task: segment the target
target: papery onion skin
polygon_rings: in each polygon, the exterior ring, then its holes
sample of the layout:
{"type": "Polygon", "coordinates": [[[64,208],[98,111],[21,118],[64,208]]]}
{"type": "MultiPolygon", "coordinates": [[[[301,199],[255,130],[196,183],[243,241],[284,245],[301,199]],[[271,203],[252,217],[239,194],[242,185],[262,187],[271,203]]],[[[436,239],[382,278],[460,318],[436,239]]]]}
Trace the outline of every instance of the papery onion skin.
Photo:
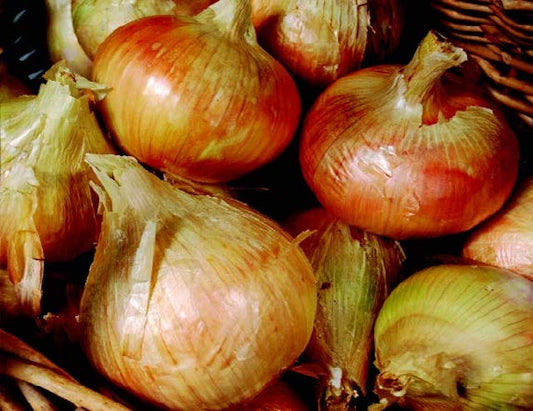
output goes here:
{"type": "Polygon", "coordinates": [[[311,266],[296,241],[272,221],[234,200],[181,192],[142,168],[131,156],[87,156],[105,190],[98,190],[104,209],[102,229],[81,302],[80,321],[83,348],[92,364],[110,380],[143,399],[166,409],[194,410],[226,408],[252,398],[294,362],[304,349],[311,335],[316,307],[316,286],[311,266]]]}
{"type": "Polygon", "coordinates": [[[492,217],[473,230],[467,238],[462,251],[463,256],[477,261],[511,270],[533,280],[533,176],[529,176],[519,183],[505,207],[492,217]]]}
{"type": "Polygon", "coordinates": [[[244,1],[223,0],[191,19],[166,16],[147,17],[128,24],[115,31],[101,46],[94,63],[93,75],[96,80],[113,88],[101,106],[101,112],[118,145],[127,153],[154,168],[201,182],[222,182],[235,179],[273,160],[288,146],[299,122],[301,109],[299,95],[294,81],[282,66],[257,45],[244,1]],[[234,5],[238,27],[220,27],[214,19],[234,5]]]}
{"type": "Polygon", "coordinates": [[[318,97],[304,119],[300,149],[300,162],[305,180],[325,208],[346,222],[367,231],[397,239],[435,237],[458,233],[468,230],[499,210],[510,194],[517,177],[519,152],[517,139],[498,106],[478,88],[446,70],[463,62],[466,54],[430,32],[421,43],[409,65],[380,65],[359,70],[336,81],[318,97]]]}
{"type": "Polygon", "coordinates": [[[524,410],[533,408],[533,338],[531,332],[533,328],[533,282],[504,269],[487,266],[443,265],[426,268],[412,275],[395,288],[382,307],[375,324],[376,365],[380,372],[376,382],[376,389],[383,406],[395,403],[412,410],[444,409],[449,410],[478,409],[495,409],[524,410]]]}
{"type": "Polygon", "coordinates": [[[393,288],[400,280],[400,276],[406,256],[399,242],[385,238],[351,227],[332,215],[323,208],[319,207],[295,213],[286,220],[284,225],[292,235],[297,235],[307,230],[314,230],[310,236],[302,241],[302,248],[310,260],[317,278],[318,302],[313,334],[304,354],[301,367],[311,363],[322,368],[324,376],[319,378],[321,382],[318,396],[325,409],[340,409],[347,406],[356,398],[366,394],[368,374],[372,357],[374,321],[385,299],[393,288]]]}
{"type": "Polygon", "coordinates": [[[84,79],[78,78],[61,63],[57,63],[45,74],[47,81],[40,89],[38,95],[25,95],[12,99],[2,100],[0,107],[2,121],[0,125],[2,165],[0,179],[0,265],[7,268],[21,300],[25,313],[32,316],[39,314],[44,260],[51,262],[68,261],[94,248],[99,229],[99,221],[96,211],[96,202],[88,184],[93,175],[91,169],[82,161],[85,152],[102,153],[116,153],[115,148],[106,138],[90,106],[89,99],[90,87],[96,86],[84,79]]]}
{"type": "Polygon", "coordinates": [[[72,11],[73,27],[83,49],[92,61],[100,44],[117,28],[132,21],[143,17],[155,15],[180,15],[191,16],[196,14],[214,2],[214,0],[127,0],[72,0],[72,11]]]}

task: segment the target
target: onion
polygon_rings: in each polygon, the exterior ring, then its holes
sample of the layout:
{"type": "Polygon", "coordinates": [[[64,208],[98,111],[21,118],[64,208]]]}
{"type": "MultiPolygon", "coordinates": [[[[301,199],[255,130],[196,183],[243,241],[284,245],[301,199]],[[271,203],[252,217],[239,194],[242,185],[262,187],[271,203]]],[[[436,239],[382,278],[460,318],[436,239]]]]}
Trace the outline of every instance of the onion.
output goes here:
{"type": "Polygon", "coordinates": [[[284,379],[279,379],[270,386],[266,387],[260,394],[247,404],[235,407],[232,411],[307,411],[308,407],[296,391],[284,379]]]}
{"type": "Polygon", "coordinates": [[[430,31],[420,43],[411,61],[405,66],[388,64],[361,69],[338,80],[320,95],[307,114],[303,126],[300,148],[300,162],[305,180],[322,205],[332,213],[348,223],[367,231],[397,239],[437,237],[467,231],[500,209],[510,194],[517,177],[519,152],[517,139],[498,107],[482,90],[452,70],[466,60],[466,53],[430,31]]]}
{"type": "Polygon", "coordinates": [[[302,248],[310,260],[317,278],[318,292],[318,302],[313,334],[305,352],[306,362],[298,367],[313,366],[322,368],[319,374],[320,384],[318,395],[324,409],[347,409],[352,405],[355,398],[366,394],[369,367],[372,359],[373,335],[374,321],[383,302],[393,287],[398,281],[405,255],[399,242],[380,237],[349,226],[330,214],[322,208],[314,208],[291,215],[285,225],[294,236],[305,230],[315,230],[313,234],[302,242],[302,248]]]}
{"type": "Polygon", "coordinates": [[[100,82],[113,88],[100,107],[104,120],[122,149],[143,163],[161,171],[204,182],[221,182],[235,179],[273,160],[284,150],[291,140],[299,121],[301,107],[298,92],[293,80],[283,67],[257,44],[251,20],[250,3],[246,0],[221,0],[195,17],[152,16],[132,22],[118,29],[101,44],[94,63],[93,77],[100,82]]]}
{"type": "Polygon", "coordinates": [[[51,62],[54,63],[64,60],[68,68],[77,73],[85,77],[89,77],[91,72],[92,62],[81,46],[74,30],[72,18],[71,0],[45,0],[45,4],[47,13],[47,25],[46,30],[48,51],[51,62]]]}
{"type": "Polygon", "coordinates": [[[99,225],[92,193],[88,184],[93,172],[83,160],[85,152],[102,153],[115,153],[115,149],[106,138],[90,106],[90,100],[105,92],[101,86],[73,73],[61,63],[57,63],[45,74],[47,81],[40,89],[38,95],[26,95],[2,101],[0,107],[2,119],[0,123],[2,165],[0,179],[0,264],[7,268],[25,313],[29,315],[37,315],[40,309],[41,287],[43,271],[43,259],[50,261],[68,261],[94,248],[99,229],[99,225]]]}
{"type": "Polygon", "coordinates": [[[388,47],[395,50],[399,43],[399,34],[403,30],[402,4],[396,0],[355,1],[333,0],[304,1],[299,0],[252,0],[253,21],[257,31],[260,44],[287,67],[293,75],[310,85],[322,87],[328,85],[341,76],[361,67],[367,48],[367,44],[372,37],[376,48],[381,46],[381,53],[388,56],[388,47]],[[393,31],[395,35],[389,35],[387,31],[393,31]],[[393,20],[387,19],[394,16],[393,20]]]}
{"type": "Polygon", "coordinates": [[[486,266],[452,265],[439,265],[422,270],[409,277],[393,290],[380,311],[375,326],[376,365],[380,371],[375,385],[383,407],[396,403],[410,410],[529,410],[533,408],[533,346],[532,342],[533,318],[533,282],[507,270],[486,266]]]}
{"type": "Polygon", "coordinates": [[[316,307],[316,287],[312,268],[297,242],[274,222],[235,200],[192,194],[179,190],[145,170],[133,157],[106,155],[87,155],[88,159],[104,189],[95,186],[104,209],[101,232],[80,305],[81,340],[84,351],[95,368],[113,382],[146,401],[168,409],[192,410],[225,408],[249,400],[294,363],[305,347],[311,335],[316,307]]]}
{"type": "Polygon", "coordinates": [[[99,46],[109,34],[119,27],[130,22],[143,17],[155,15],[178,15],[191,16],[196,14],[214,2],[214,0],[125,0],[72,0],[72,13],[73,27],[83,49],[92,60],[95,56],[99,46]]]}
{"type": "Polygon", "coordinates": [[[467,238],[463,248],[463,256],[475,260],[514,271],[533,280],[533,176],[529,176],[519,183],[506,206],[490,219],[474,229],[467,238]]]}

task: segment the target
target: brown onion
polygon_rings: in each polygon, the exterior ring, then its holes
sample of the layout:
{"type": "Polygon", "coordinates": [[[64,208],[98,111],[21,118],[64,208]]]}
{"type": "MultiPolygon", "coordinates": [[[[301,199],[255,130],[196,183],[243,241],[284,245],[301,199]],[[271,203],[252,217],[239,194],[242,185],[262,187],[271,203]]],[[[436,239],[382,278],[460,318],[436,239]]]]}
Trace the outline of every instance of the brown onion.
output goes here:
{"type": "Polygon", "coordinates": [[[303,400],[290,384],[283,379],[279,379],[271,385],[267,387],[256,397],[248,403],[240,406],[235,407],[232,411],[306,411],[309,409],[303,400]]]}
{"type": "Polygon", "coordinates": [[[193,410],[220,409],[241,403],[253,397],[294,363],[305,347],[311,335],[316,307],[316,287],[312,269],[298,242],[272,221],[237,201],[208,195],[196,195],[181,191],[147,171],[132,156],[87,156],[103,188],[96,187],[103,209],[102,230],[82,297],[79,316],[83,348],[94,367],[113,382],[146,401],[167,409],[193,410]]]}
{"type": "Polygon", "coordinates": [[[293,75],[314,86],[326,86],[341,76],[361,67],[367,48],[367,43],[372,39],[370,54],[376,57],[375,48],[380,47],[380,55],[388,55],[390,49],[395,50],[399,44],[400,34],[403,30],[402,3],[396,0],[353,1],[343,0],[323,0],[313,1],[291,0],[252,0],[253,19],[260,43],[290,70],[293,75]]]}
{"type": "Polygon", "coordinates": [[[165,16],[146,17],[130,23],[118,29],[102,43],[94,62],[93,75],[96,80],[110,86],[112,90],[101,106],[101,112],[118,145],[127,153],[154,168],[194,180],[208,182],[221,182],[237,178],[273,160],[286,148],[293,136],[300,119],[300,99],[293,80],[284,68],[257,44],[251,20],[250,3],[246,0],[221,0],[192,18],[165,16]]]}
{"type": "Polygon", "coordinates": [[[519,152],[517,140],[499,108],[482,90],[451,70],[466,60],[466,53],[430,31],[419,45],[411,61],[406,65],[380,65],[359,70],[338,80],[322,93],[307,114],[303,126],[300,150],[300,160],[304,178],[325,208],[348,223],[370,232],[398,239],[442,236],[468,230],[499,210],[510,194],[517,176],[519,152]]]}
{"type": "Polygon", "coordinates": [[[469,235],[463,249],[463,256],[485,263],[511,270],[523,275],[533,280],[533,176],[529,176],[520,182],[505,208],[475,229],[469,235]]]}

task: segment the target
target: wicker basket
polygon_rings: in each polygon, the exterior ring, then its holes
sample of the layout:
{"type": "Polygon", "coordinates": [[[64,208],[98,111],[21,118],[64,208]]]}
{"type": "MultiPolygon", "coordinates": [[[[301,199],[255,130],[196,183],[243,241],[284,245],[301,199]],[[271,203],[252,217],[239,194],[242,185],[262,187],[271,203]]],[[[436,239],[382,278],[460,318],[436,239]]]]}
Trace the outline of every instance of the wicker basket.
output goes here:
{"type": "Polygon", "coordinates": [[[478,63],[482,77],[493,97],[523,120],[527,127],[533,128],[533,0],[430,0],[432,9],[436,12],[441,31],[456,45],[465,49],[471,58],[478,63]]]}

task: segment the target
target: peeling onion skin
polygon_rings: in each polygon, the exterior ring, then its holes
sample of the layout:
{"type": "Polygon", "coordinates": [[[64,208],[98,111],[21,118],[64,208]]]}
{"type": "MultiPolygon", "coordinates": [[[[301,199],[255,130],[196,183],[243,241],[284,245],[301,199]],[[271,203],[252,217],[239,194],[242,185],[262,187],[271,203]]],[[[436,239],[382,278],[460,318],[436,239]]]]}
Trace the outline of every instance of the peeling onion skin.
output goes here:
{"type": "Polygon", "coordinates": [[[300,120],[301,107],[299,94],[293,79],[284,68],[257,44],[250,18],[249,4],[242,0],[223,0],[191,19],[168,16],[154,16],[138,20],[120,28],[104,41],[94,62],[93,77],[113,88],[101,106],[101,112],[118,145],[128,154],[135,157],[145,164],[165,172],[201,182],[224,182],[238,178],[272,161],[284,151],[292,139],[300,120]],[[225,28],[223,19],[232,20],[225,28]],[[234,10],[234,16],[228,14],[227,9],[234,10]]]}
{"type": "Polygon", "coordinates": [[[303,351],[311,335],[316,307],[316,286],[311,266],[297,242],[272,221],[234,200],[181,192],[142,168],[131,156],[87,156],[105,191],[98,190],[104,208],[101,234],[82,298],[80,312],[80,326],[84,350],[94,367],[116,384],[141,398],[165,409],[193,410],[226,408],[251,399],[292,364],[303,351]]]}
{"type": "Polygon", "coordinates": [[[472,231],[467,239],[463,248],[463,256],[484,263],[508,269],[533,280],[533,175],[521,181],[505,207],[491,218],[472,231]]]}
{"type": "Polygon", "coordinates": [[[517,139],[498,107],[477,88],[447,70],[466,60],[466,54],[430,32],[422,42],[409,65],[380,65],[359,70],[336,81],[319,96],[304,119],[300,149],[300,162],[305,180],[323,206],[346,222],[367,231],[397,239],[437,237],[467,231],[499,210],[510,195],[518,173],[519,149],[517,139]]]}
{"type": "Polygon", "coordinates": [[[431,267],[413,274],[393,290],[380,311],[375,326],[376,366],[380,372],[376,381],[376,391],[381,401],[382,409],[394,403],[411,410],[531,410],[533,406],[533,282],[507,270],[490,266],[443,265],[431,267]]]}

